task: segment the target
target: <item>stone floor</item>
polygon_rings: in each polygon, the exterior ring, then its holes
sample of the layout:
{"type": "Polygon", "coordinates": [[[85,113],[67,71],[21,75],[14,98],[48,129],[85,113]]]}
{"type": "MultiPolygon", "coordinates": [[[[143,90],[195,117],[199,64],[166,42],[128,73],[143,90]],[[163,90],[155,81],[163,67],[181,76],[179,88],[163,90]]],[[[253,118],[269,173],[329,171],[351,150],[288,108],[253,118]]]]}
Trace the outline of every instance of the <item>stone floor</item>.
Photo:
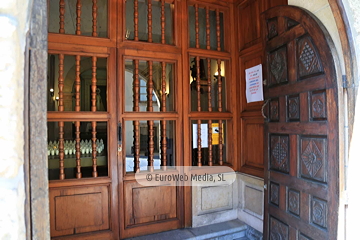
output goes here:
{"type": "Polygon", "coordinates": [[[143,236],[140,237],[130,238],[127,240],[165,240],[169,239],[174,240],[186,240],[184,239],[193,240],[200,240],[204,239],[219,240],[242,240],[251,239],[246,236],[246,234],[248,227],[247,225],[239,220],[233,220],[225,222],[201,227],[184,229],[179,229],[160,233],[143,236]]]}

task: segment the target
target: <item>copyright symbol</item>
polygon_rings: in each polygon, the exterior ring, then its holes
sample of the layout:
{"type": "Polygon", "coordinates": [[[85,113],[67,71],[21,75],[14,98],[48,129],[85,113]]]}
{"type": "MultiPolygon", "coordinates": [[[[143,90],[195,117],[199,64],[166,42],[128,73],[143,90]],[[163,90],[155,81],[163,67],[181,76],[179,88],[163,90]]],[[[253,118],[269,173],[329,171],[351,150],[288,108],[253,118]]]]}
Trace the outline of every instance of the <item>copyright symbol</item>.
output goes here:
{"type": "Polygon", "coordinates": [[[147,174],[146,177],[147,181],[151,181],[152,179],[152,174],[147,174]]]}

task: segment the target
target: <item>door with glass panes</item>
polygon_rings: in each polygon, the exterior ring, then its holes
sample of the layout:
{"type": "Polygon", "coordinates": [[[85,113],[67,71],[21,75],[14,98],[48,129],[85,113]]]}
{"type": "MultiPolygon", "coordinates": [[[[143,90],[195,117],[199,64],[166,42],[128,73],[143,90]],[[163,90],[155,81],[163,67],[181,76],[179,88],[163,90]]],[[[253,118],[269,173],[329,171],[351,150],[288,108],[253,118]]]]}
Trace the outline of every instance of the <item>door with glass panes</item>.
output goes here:
{"type": "Polygon", "coordinates": [[[229,33],[229,28],[223,26],[229,17],[229,6],[210,4],[205,1],[191,1],[155,0],[151,1],[133,0],[122,1],[108,0],[50,0],[48,9],[49,19],[48,52],[48,160],[51,238],[63,237],[67,238],[116,239],[148,234],[188,226],[191,222],[191,196],[189,188],[161,182],[156,186],[145,186],[135,179],[135,174],[142,172],[144,181],[147,172],[179,173],[180,169],[174,169],[169,166],[192,166],[232,165],[227,157],[232,155],[232,146],[227,144],[231,138],[233,107],[228,104],[231,82],[229,43],[224,36],[229,33]]]}

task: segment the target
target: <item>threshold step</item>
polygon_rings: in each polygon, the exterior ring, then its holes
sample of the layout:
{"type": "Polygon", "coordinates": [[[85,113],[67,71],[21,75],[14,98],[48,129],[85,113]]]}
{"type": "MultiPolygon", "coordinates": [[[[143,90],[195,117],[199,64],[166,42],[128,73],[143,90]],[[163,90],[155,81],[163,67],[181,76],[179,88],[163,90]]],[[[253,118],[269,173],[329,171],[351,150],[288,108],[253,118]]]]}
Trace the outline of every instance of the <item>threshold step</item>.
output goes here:
{"type": "Polygon", "coordinates": [[[236,240],[234,239],[243,240],[249,239],[245,237],[246,233],[247,225],[239,220],[233,220],[225,222],[195,228],[181,229],[174,230],[153,234],[131,238],[128,239],[135,240],[161,240],[165,239],[178,240],[201,240],[205,239],[218,240],[236,240]]]}

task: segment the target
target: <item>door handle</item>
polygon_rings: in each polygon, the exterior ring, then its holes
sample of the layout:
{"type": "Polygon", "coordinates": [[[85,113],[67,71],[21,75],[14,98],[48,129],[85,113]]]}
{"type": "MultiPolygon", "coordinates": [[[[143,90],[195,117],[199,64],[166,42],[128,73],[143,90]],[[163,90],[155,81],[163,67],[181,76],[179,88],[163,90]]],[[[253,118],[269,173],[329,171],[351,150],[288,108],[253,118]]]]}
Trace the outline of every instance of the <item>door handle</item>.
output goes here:
{"type": "Polygon", "coordinates": [[[121,152],[122,150],[122,124],[120,123],[118,123],[118,152],[121,152]]]}
{"type": "Polygon", "coordinates": [[[267,120],[267,117],[264,112],[264,109],[266,105],[267,105],[270,100],[271,99],[267,99],[263,105],[261,109],[261,113],[265,120],[266,118],[267,120]]]}

